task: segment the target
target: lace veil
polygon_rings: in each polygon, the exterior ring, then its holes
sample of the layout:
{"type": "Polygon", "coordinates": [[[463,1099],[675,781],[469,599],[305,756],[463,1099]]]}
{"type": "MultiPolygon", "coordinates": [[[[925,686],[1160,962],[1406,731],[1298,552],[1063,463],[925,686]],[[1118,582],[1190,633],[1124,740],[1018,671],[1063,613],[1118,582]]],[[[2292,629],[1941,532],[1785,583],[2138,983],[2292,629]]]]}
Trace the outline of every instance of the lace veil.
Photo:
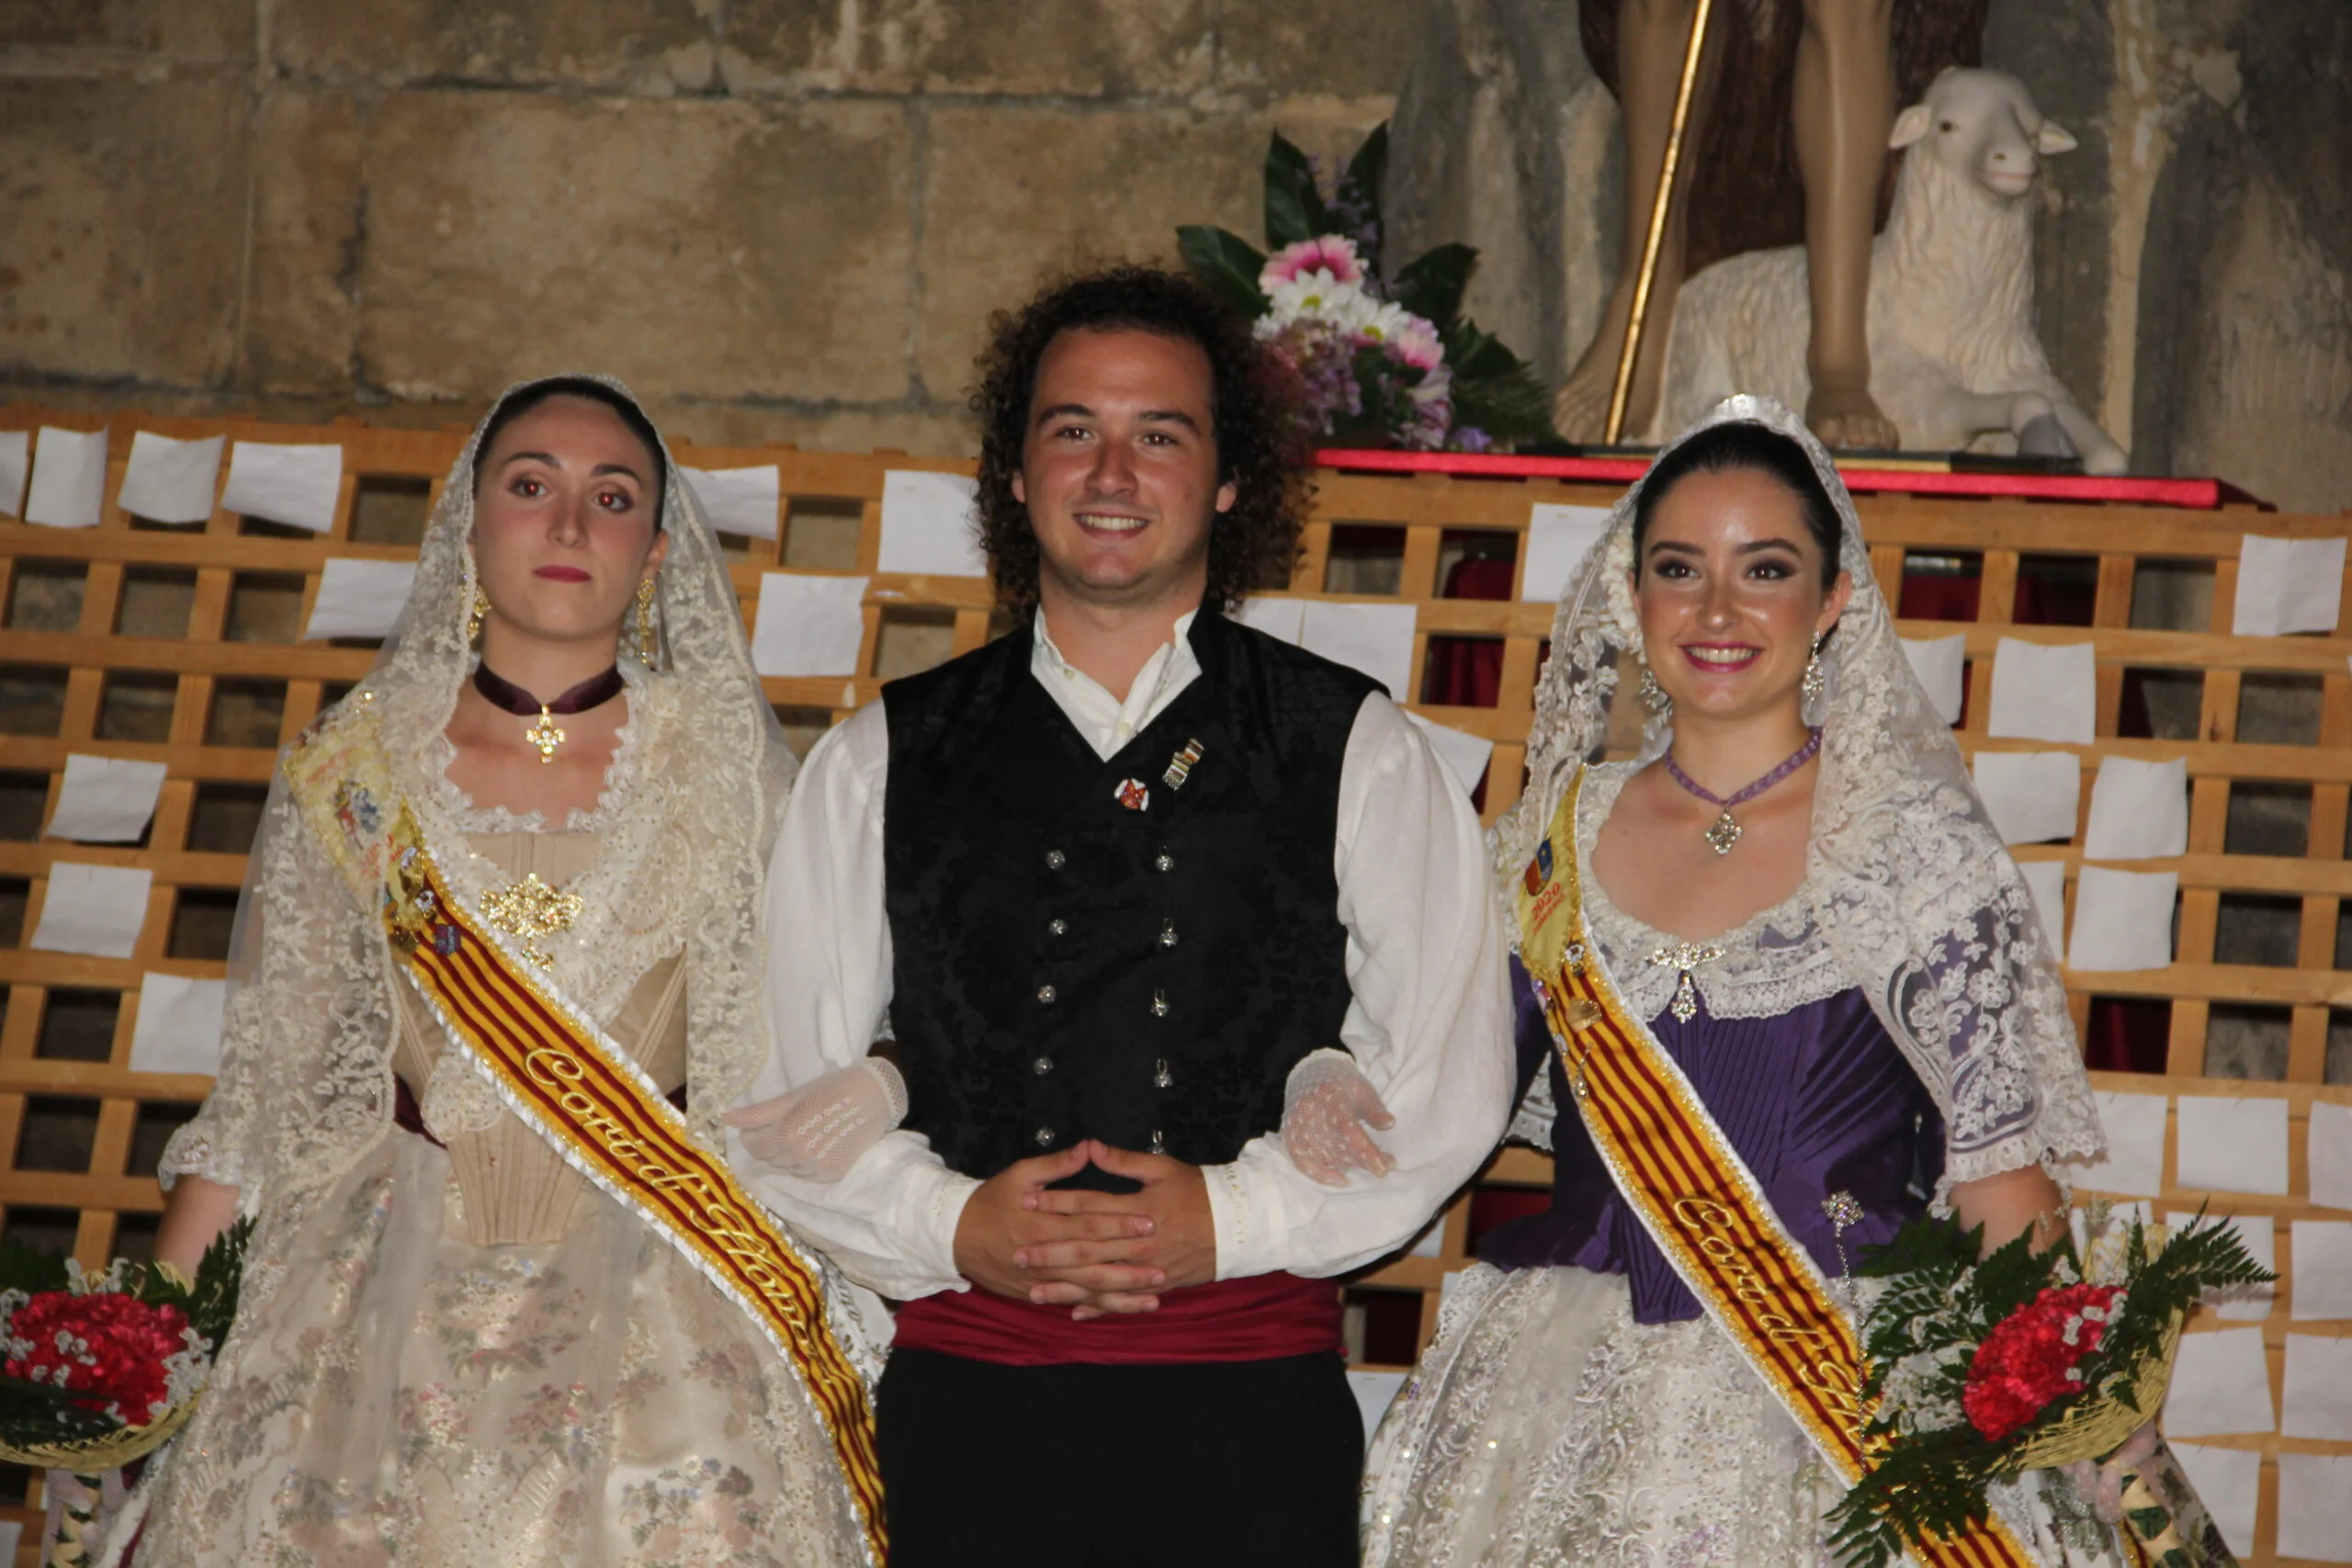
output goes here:
{"type": "MultiPolygon", "coordinates": [[[[554,978],[599,1021],[609,1021],[652,963],[685,949],[691,1120],[716,1143],[718,1115],[739,1098],[766,1055],[758,913],[766,862],[796,764],[753,671],[733,583],[718,540],[673,457],[668,462],[661,520],[671,542],[657,580],[660,671],[647,670],[624,635],[620,660],[631,708],[600,803],[567,825],[601,833],[595,867],[571,886],[586,906],[571,931],[550,941],[554,978]]],[[[247,1211],[286,1220],[382,1135],[389,1122],[395,976],[375,919],[345,893],[288,796],[280,772],[265,811],[233,934],[221,1072],[202,1113],[176,1134],[161,1166],[165,1183],[188,1171],[240,1187],[247,1211]]],[[[452,882],[475,899],[502,879],[492,863],[462,852],[465,832],[538,825],[505,813],[479,813],[445,775],[454,750],[444,732],[476,661],[466,630],[475,586],[472,538],[476,464],[486,417],[451,467],[424,535],[413,587],[369,674],[316,721],[332,726],[364,709],[374,714],[409,804],[452,882]]],[[[470,1126],[497,1111],[486,1084],[449,1086],[436,1070],[425,1109],[470,1126]]],[[[512,386],[493,408],[539,384],[512,386]]],[[[635,401],[616,379],[590,378],[635,401]]],[[[266,1264],[266,1235],[255,1236],[254,1257],[266,1264]]]]}
{"type": "MultiPolygon", "coordinates": [[[[1791,437],[1804,448],[1842,520],[1841,562],[1853,594],[1822,655],[1828,688],[1806,716],[1825,729],[1807,863],[1810,912],[1844,968],[1936,1100],[1947,1124],[1946,1187],[2038,1163],[2049,1168],[2098,1158],[2105,1147],[2054,959],[2023,879],[1977,795],[1958,747],[1912,671],[1871,567],[1855,508],[1827,454],[1797,417],[1769,399],[1729,398],[1676,442],[1715,423],[1747,420],[1791,437]]],[[[1498,870],[1507,888],[1528,860],[1579,763],[1596,757],[1607,739],[1612,697],[1640,655],[1640,631],[1631,590],[1635,483],[1615,505],[1606,532],[1558,605],[1547,665],[1537,685],[1525,795],[1493,830],[1498,870]]],[[[1653,761],[1671,740],[1670,721],[1647,720],[1640,757],[1653,761]]]]}

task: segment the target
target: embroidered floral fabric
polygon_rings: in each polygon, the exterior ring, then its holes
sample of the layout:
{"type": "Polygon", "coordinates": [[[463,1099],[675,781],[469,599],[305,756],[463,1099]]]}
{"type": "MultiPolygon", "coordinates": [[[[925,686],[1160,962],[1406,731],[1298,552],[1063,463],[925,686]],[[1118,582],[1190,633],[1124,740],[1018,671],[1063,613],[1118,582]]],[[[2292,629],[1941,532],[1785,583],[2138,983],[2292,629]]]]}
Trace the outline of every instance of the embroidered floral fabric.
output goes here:
{"type": "MultiPolygon", "coordinates": [[[[232,1184],[254,1218],[239,1318],[199,1411],[133,1502],[147,1520],[139,1564],[787,1564],[820,1568],[866,1562],[865,1543],[825,1434],[793,1371],[739,1308],[601,1189],[583,1191],[559,1239],[475,1247],[447,1154],[390,1124],[400,974],[374,915],[352,899],[289,797],[281,773],[266,811],[234,937],[221,1071],[205,1108],[169,1145],[161,1170],[232,1184]]],[[[717,541],[673,462],[662,507],[670,544],[658,594],[663,669],[651,673],[623,646],[629,717],[597,806],[563,825],[597,837],[594,861],[566,886],[583,900],[571,929],[543,940],[552,978],[602,1026],[614,1027],[641,977],[684,950],[690,1122],[707,1139],[766,1055],[756,920],[765,862],[794,764],[750,664],[739,606],[717,541]]],[[[474,661],[463,626],[475,585],[470,542],[477,434],[452,468],[423,544],[413,593],[370,675],[319,722],[370,713],[443,874],[470,900],[506,881],[497,863],[465,851],[467,831],[515,831],[547,824],[478,809],[447,781],[446,726],[474,661]]],[[[432,1125],[481,1129],[510,1113],[448,1053],[424,1095],[432,1125]]],[[[845,1295],[827,1271],[837,1329],[863,1370],[875,1368],[845,1295]]]]}
{"type": "MultiPolygon", "coordinates": [[[[1822,1517],[1841,1494],[1835,1477],[1726,1337],[1707,1319],[1651,1325],[1634,1322],[1624,1279],[1566,1268],[1505,1272],[1480,1264],[1456,1277],[1433,1344],[1385,1419],[1369,1453],[1362,1508],[1365,1568],[1822,1568],[1834,1563],[1822,1517]]],[[[1993,1506],[2041,1568],[2124,1568],[2110,1531],[2086,1523],[2068,1491],[2045,1471],[1993,1490],[1993,1506]]]]}
{"type": "MultiPolygon", "coordinates": [[[[1723,402],[1700,426],[1736,419],[1762,423],[1797,441],[1808,453],[1843,520],[1842,562],[1854,592],[1823,655],[1828,689],[1807,714],[1825,732],[1806,874],[1810,911],[1821,935],[1934,1096],[1949,1131],[1946,1186],[2041,1162],[2048,1168],[2098,1159],[2105,1147],[2055,964],[2022,878],[1978,799],[1957,746],[1912,671],[1871,570],[1853,506],[1826,454],[1795,417],[1768,400],[1739,396],[1723,402]]],[[[1501,887],[1507,890],[1532,852],[1577,766],[1594,757],[1608,737],[1611,705],[1641,650],[1631,586],[1633,508],[1638,483],[1616,504],[1608,531],[1559,604],[1529,740],[1527,791],[1492,834],[1501,887]]],[[[1670,720],[1649,719],[1639,761],[1655,760],[1671,740],[1670,720]]]]}

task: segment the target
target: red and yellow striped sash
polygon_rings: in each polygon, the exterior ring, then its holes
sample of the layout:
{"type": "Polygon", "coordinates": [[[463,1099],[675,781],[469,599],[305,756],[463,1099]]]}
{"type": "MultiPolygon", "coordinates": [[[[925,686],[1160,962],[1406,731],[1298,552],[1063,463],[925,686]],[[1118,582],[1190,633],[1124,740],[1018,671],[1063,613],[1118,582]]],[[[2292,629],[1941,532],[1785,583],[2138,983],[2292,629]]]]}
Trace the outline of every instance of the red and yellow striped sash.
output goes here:
{"type": "Polygon", "coordinates": [[[450,1038],[488,1066],[506,1103],[574,1167],[631,1209],[745,1311],[784,1355],[822,1420],[875,1564],[888,1559],[881,1487],[867,1387],[832,1332],[818,1272],[639,1067],[546,981],[538,979],[451,892],[390,781],[368,724],[345,724],[322,745],[299,747],[286,764],[299,803],[358,896],[374,904],[411,980],[433,1006],[450,1038]]]}
{"type": "MultiPolygon", "coordinates": [[[[1588,937],[1580,900],[1575,829],[1582,773],[1571,783],[1517,892],[1522,964],[1537,986],[1579,1113],[1621,1191],[1677,1271],[1847,1484],[1854,1483],[1871,1461],[1863,1438],[1864,1359],[1855,1327],[1833,1302],[1826,1279],[1781,1224],[1763,1191],[1670,1057],[1623,1001],[1588,937]]],[[[2030,1568],[2036,1561],[1996,1517],[1955,1539],[1912,1546],[1912,1556],[1934,1568],[2030,1568]]]]}

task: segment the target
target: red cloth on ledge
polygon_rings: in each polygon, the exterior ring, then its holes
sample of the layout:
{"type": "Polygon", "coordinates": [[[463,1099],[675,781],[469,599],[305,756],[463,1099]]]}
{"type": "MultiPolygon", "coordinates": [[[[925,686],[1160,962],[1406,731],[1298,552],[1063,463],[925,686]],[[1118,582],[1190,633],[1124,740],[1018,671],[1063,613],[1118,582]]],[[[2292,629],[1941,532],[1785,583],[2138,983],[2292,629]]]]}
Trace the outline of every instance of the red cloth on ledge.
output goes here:
{"type": "Polygon", "coordinates": [[[1001,1298],[978,1288],[940,1293],[905,1303],[897,1312],[893,1348],[928,1350],[1000,1365],[1102,1364],[1168,1364],[1251,1361],[1342,1350],[1340,1300],[1337,1282],[1279,1272],[1164,1292],[1158,1312],[1074,1322],[1069,1306],[1046,1306],[1001,1298]]]}

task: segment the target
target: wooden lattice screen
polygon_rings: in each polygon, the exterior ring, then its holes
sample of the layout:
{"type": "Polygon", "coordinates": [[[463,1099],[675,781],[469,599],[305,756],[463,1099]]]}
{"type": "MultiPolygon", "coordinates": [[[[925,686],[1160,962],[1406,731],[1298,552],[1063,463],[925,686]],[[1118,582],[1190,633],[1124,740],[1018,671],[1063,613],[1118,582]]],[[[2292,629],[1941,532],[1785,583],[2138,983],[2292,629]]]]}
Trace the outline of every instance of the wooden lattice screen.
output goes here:
{"type": "MultiPolygon", "coordinates": [[[[0,1235],[73,1248],[85,1262],[146,1250],[161,1200],[152,1174],[164,1140],[206,1093],[209,1078],[135,1073],[127,1066],[143,974],[217,977],[275,750],[368,668],[371,646],[298,641],[327,558],[408,558],[462,434],[156,418],[113,415],[102,522],[87,531],[0,524],[0,1235]],[[343,446],[345,473],[334,526],[322,536],[227,513],[183,527],[137,521],[114,504],[133,432],[343,446]],[[149,870],[152,897],[134,956],[119,961],[28,950],[55,860],[149,870]],[[165,762],[169,776],[143,845],[81,845],[40,837],[70,752],[165,762]]],[[[2277,1408],[2292,1302],[2291,1221],[2350,1215],[2312,1207],[2304,1172],[2312,1103],[2352,1105],[2352,1086],[2326,1082],[2331,1025],[2352,1000],[2346,929],[2347,797],[2352,797],[2352,637],[2229,636],[2241,531],[2297,537],[2352,536],[2352,519],[1881,493],[1863,499],[1865,527],[1883,583],[1909,582],[1939,618],[1905,621],[1913,638],[1965,632],[1969,664],[1963,749],[2077,750],[2088,774],[2104,758],[2186,759],[2193,786],[2188,854],[2131,867],[2179,874],[2177,963],[2158,971],[2067,975],[2078,1026],[2157,1043],[2156,1072],[2095,1073],[2102,1089],[2286,1101],[2289,1193],[2267,1197],[2183,1190],[2168,1138],[2159,1210],[2213,1208],[2272,1224],[2282,1282],[2262,1333],[2277,1408]],[[2002,637],[2097,647],[2098,739],[2087,748],[1986,739],[1992,653],[2002,637]],[[2206,602],[2205,631],[2153,628],[2206,602]]],[[[1469,645],[1491,645],[1493,706],[1414,704],[1428,717],[1496,743],[1481,804],[1489,821],[1515,798],[1550,605],[1443,595],[1449,581],[1511,579],[1533,503],[1609,504],[1614,486],[1556,480],[1325,473],[1295,593],[1417,606],[1411,693],[1469,645]]],[[[680,446],[680,460],[704,469],[777,464],[783,495],[777,539],[729,540],[747,615],[767,570],[868,575],[858,677],[768,680],[767,694],[801,740],[873,698],[883,679],[982,644],[995,619],[983,581],[877,573],[885,470],[967,468],[953,461],[680,446]]],[[[1549,1179],[1546,1160],[1522,1148],[1499,1155],[1477,1188],[1449,1209],[1424,1252],[1390,1261],[1350,1288],[1360,1357],[1396,1364],[1428,1337],[1444,1275],[1466,1265],[1486,1214],[1549,1179]]],[[[2275,1554],[2280,1453],[2352,1457],[2352,1444],[2272,1433],[2197,1440],[2262,1453],[2260,1510],[2249,1563],[2291,1563],[2275,1554]]],[[[0,431],[97,428],[99,417],[20,407],[0,410],[0,431]]],[[[2061,845],[2021,849],[2020,858],[2064,861],[2071,909],[2079,850],[2061,845]]],[[[2347,1323],[2300,1321],[2294,1333],[2340,1340],[2347,1323]]]]}

